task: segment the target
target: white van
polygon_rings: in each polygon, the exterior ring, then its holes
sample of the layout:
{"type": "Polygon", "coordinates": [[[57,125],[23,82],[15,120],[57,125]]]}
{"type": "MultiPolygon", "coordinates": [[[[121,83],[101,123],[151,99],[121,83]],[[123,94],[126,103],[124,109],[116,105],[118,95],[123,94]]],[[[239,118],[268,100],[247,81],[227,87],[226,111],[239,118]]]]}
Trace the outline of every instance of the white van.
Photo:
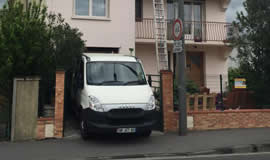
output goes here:
{"type": "Polygon", "coordinates": [[[144,71],[141,62],[136,57],[114,54],[83,54],[82,59],[78,62],[75,73],[73,75],[73,85],[72,87],[73,97],[76,102],[74,106],[75,111],[80,118],[80,124],[81,134],[83,138],[86,138],[93,133],[113,133],[122,134],[135,133],[146,137],[150,136],[153,127],[156,122],[155,117],[156,112],[155,99],[152,91],[146,79],[144,71]]]}

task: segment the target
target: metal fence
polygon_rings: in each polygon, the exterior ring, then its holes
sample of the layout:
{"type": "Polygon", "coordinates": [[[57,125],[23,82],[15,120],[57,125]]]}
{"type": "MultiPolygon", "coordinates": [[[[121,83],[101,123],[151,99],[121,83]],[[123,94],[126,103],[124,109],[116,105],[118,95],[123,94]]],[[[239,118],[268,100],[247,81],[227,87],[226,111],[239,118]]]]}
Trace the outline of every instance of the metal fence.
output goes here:
{"type": "Polygon", "coordinates": [[[148,74],[147,76],[149,84],[150,84],[156,100],[157,116],[157,123],[154,129],[159,131],[163,131],[163,115],[162,98],[162,85],[161,77],[160,75],[148,74]]]}
{"type": "Polygon", "coordinates": [[[38,116],[41,117],[53,117],[54,115],[55,90],[55,79],[56,78],[53,77],[49,78],[41,79],[39,85],[39,101],[38,116]]]}
{"type": "Polygon", "coordinates": [[[162,101],[161,92],[161,82],[160,75],[148,74],[147,76],[149,84],[150,84],[156,100],[156,104],[158,108],[159,109],[161,105],[161,99],[162,101]]]}
{"type": "MultiPolygon", "coordinates": [[[[186,21],[185,23],[184,21],[185,39],[188,40],[192,40],[196,42],[215,41],[227,41],[229,34],[228,35],[230,28],[231,30],[231,24],[229,23],[217,22],[195,21],[186,21]]],[[[136,22],[136,38],[139,39],[154,39],[155,37],[154,24],[154,20],[152,19],[146,18],[136,22]]],[[[172,32],[173,24],[173,20],[167,20],[167,39],[169,40],[173,40],[172,32]]]]}
{"type": "Polygon", "coordinates": [[[3,140],[8,140],[10,136],[10,120],[11,112],[10,114],[11,108],[10,110],[11,106],[8,104],[8,100],[4,97],[2,96],[0,96],[0,141],[3,140]]]}

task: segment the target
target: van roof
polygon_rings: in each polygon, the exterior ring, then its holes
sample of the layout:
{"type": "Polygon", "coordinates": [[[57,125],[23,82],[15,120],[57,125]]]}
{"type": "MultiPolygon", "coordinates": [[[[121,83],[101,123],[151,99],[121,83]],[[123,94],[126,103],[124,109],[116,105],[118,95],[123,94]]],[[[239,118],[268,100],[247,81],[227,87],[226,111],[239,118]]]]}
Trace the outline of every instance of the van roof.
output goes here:
{"type": "Polygon", "coordinates": [[[92,53],[84,53],[83,55],[90,58],[90,61],[117,61],[121,62],[119,61],[126,62],[137,62],[137,59],[133,56],[126,55],[116,54],[104,54],[96,53],[98,54],[92,53]]]}

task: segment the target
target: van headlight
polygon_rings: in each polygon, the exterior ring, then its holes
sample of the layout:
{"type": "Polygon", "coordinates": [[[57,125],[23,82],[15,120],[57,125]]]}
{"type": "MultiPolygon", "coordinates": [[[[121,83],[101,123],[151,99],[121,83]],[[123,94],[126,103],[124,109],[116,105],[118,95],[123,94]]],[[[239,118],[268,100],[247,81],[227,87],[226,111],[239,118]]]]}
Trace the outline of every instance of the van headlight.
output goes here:
{"type": "Polygon", "coordinates": [[[99,100],[95,97],[93,96],[89,96],[89,107],[93,110],[99,112],[104,112],[104,109],[102,105],[99,100]]]}
{"type": "Polygon", "coordinates": [[[150,111],[148,110],[154,110],[156,106],[155,105],[155,97],[153,96],[151,96],[146,106],[146,110],[150,111]]]}

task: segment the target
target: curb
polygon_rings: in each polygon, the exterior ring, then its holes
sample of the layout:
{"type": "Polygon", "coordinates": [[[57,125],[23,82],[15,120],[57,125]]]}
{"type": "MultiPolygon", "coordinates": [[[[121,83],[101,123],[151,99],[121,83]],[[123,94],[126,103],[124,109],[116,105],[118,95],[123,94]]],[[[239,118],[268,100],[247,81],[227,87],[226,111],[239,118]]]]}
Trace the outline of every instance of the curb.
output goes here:
{"type": "Polygon", "coordinates": [[[183,156],[187,157],[192,156],[196,156],[215,155],[229,154],[246,153],[265,152],[270,152],[270,144],[262,144],[254,145],[256,144],[252,144],[248,145],[243,145],[228,147],[220,148],[209,150],[196,152],[178,153],[162,153],[150,154],[146,154],[126,155],[113,156],[103,157],[88,157],[87,160],[113,160],[130,159],[130,160],[134,159],[143,158],[168,157],[183,156]]]}

